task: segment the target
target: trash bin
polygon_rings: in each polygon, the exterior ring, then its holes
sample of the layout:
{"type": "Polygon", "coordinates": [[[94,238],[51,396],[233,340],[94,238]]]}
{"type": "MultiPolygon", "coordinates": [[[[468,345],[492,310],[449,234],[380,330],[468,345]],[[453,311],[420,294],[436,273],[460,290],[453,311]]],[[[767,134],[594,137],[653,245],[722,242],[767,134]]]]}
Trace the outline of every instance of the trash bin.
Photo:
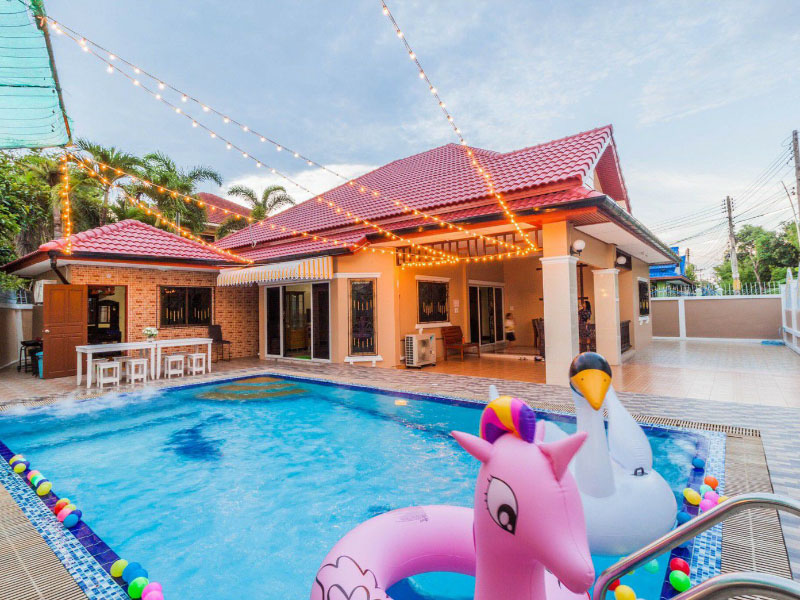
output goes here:
{"type": "Polygon", "coordinates": [[[43,352],[41,351],[36,353],[36,356],[38,364],[38,374],[39,378],[43,378],[43,352]]]}

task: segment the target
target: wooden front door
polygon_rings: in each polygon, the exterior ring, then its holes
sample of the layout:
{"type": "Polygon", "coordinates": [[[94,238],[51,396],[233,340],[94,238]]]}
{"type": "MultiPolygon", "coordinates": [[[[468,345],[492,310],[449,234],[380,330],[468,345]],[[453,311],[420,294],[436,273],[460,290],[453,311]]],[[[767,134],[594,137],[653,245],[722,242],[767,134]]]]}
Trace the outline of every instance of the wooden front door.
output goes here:
{"type": "Polygon", "coordinates": [[[87,343],[88,290],[86,285],[71,285],[49,284],[44,286],[43,325],[44,379],[76,375],[76,356],[75,347],[87,343]]]}

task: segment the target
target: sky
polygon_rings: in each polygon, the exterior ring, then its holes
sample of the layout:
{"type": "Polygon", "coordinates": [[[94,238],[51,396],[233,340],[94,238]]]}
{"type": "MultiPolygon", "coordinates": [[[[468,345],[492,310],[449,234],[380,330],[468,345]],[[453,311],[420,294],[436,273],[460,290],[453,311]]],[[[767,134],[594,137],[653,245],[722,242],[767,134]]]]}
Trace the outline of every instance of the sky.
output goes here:
{"type": "MultiPolygon", "coordinates": [[[[721,202],[733,195],[739,222],[775,226],[793,215],[779,181],[794,189],[793,165],[787,163],[791,130],[800,127],[800,3],[795,1],[734,2],[570,2],[447,0],[394,0],[387,3],[470,145],[501,151],[517,149],[612,123],[634,215],[668,242],[691,248],[693,262],[702,268],[719,262],[726,245],[721,202]]],[[[47,14],[97,43],[248,126],[350,177],[399,158],[456,140],[376,0],[261,0],[169,2],[150,0],[46,0],[47,14]]],[[[241,182],[257,189],[282,181],[249,161],[136,87],[63,36],[54,36],[55,58],[75,136],[138,153],[162,150],[183,166],[208,165],[223,174],[225,186],[202,189],[223,195],[228,186],[241,182]]],[[[286,171],[316,194],[341,182],[188,103],[184,109],[264,162],[286,171]]],[[[287,184],[288,191],[299,200],[309,195],[287,184]]]]}

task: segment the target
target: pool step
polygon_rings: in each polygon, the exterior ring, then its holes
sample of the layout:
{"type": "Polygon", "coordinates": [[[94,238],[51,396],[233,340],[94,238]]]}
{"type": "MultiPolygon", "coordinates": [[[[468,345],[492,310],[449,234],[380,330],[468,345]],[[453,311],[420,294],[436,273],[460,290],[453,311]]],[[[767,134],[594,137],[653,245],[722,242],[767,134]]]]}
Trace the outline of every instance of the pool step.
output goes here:
{"type": "Polygon", "coordinates": [[[197,397],[210,400],[232,400],[236,401],[253,400],[265,400],[273,398],[278,398],[290,396],[297,396],[305,394],[306,390],[293,384],[282,382],[280,383],[244,386],[236,384],[220,387],[213,391],[202,393],[197,397]]]}

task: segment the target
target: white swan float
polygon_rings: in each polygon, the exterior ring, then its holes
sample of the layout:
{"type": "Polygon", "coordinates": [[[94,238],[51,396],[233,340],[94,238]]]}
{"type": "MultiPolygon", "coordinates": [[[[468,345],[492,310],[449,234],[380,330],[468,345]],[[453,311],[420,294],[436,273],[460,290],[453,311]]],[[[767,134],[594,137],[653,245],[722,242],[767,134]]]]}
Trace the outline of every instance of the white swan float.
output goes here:
{"type": "MultiPolygon", "coordinates": [[[[611,384],[612,371],[607,361],[599,353],[585,352],[575,358],[570,367],[570,381],[576,413],[577,429],[588,434],[587,440],[570,464],[582,498],[590,547],[593,554],[624,555],[644,546],[672,529],[676,518],[677,504],[670,486],[653,467],[652,450],[643,430],[620,402],[611,384]],[[608,433],[604,424],[603,407],[608,411],[608,433]]],[[[555,441],[567,435],[550,421],[545,428],[545,441],[555,441]]]]}

